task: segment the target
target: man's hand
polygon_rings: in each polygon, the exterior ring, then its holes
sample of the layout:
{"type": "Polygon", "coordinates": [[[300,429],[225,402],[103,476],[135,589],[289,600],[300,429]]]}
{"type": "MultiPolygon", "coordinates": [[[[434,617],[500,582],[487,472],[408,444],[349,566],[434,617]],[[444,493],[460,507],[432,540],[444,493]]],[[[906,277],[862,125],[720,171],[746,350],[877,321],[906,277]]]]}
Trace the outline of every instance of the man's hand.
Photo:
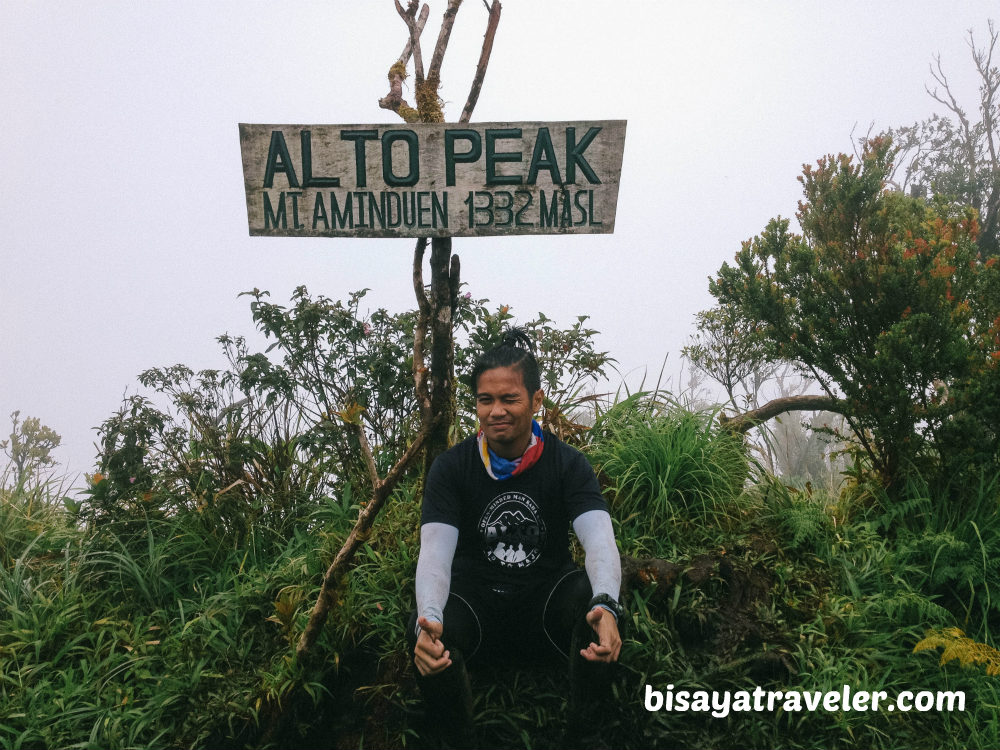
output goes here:
{"type": "Polygon", "coordinates": [[[598,643],[590,643],[588,647],[579,651],[586,660],[593,661],[614,662],[618,659],[622,644],[614,615],[602,607],[596,607],[587,613],[586,620],[598,637],[598,643]]]}
{"type": "Polygon", "coordinates": [[[446,650],[440,639],[443,632],[443,624],[419,616],[418,623],[420,630],[414,651],[415,663],[420,674],[426,676],[439,673],[451,665],[450,652],[446,650]]]}

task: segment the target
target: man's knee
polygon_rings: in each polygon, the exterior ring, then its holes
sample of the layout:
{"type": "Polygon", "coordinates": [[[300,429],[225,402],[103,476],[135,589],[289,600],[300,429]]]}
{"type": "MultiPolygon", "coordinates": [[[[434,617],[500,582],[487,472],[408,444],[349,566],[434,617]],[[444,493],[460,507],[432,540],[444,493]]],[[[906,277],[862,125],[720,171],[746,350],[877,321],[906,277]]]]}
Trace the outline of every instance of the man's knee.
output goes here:
{"type": "Polygon", "coordinates": [[[592,588],[586,572],[580,567],[564,575],[557,583],[551,592],[547,608],[551,610],[556,609],[564,613],[575,621],[577,617],[585,614],[586,605],[592,597],[592,588]]]}

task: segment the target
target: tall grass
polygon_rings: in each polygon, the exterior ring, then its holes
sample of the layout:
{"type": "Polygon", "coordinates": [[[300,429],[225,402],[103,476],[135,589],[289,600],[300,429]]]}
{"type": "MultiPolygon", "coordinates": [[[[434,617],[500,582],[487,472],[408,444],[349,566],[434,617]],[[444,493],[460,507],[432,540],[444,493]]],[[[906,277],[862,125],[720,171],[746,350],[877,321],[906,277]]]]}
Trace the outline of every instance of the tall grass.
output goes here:
{"type": "Polygon", "coordinates": [[[690,541],[692,535],[703,538],[737,522],[743,510],[742,499],[751,468],[742,438],[717,426],[714,412],[692,412],[673,403],[658,401],[645,394],[636,394],[603,413],[592,429],[588,454],[611,489],[613,514],[620,524],[642,529],[648,537],[646,543],[636,539],[637,545],[655,553],[675,552],[680,540],[690,541]]]}
{"type": "MultiPolygon", "coordinates": [[[[602,414],[588,437],[588,452],[606,483],[622,550],[629,555],[656,555],[685,566],[706,557],[716,565],[698,581],[682,574],[668,586],[636,584],[627,599],[625,642],[614,697],[618,717],[607,726],[606,739],[617,748],[1000,747],[1000,688],[995,678],[953,662],[941,667],[935,652],[911,653],[928,628],[961,627],[982,642],[994,637],[999,524],[996,477],[957,487],[931,487],[914,476],[906,497],[892,499],[875,485],[857,481],[838,496],[796,490],[758,474],[738,438],[716,429],[712,416],[637,397],[602,414]],[[752,690],[757,684],[784,691],[869,690],[966,690],[968,707],[964,714],[867,712],[743,713],[720,719],[702,713],[646,713],[642,699],[646,683],[658,689],[752,690]]],[[[213,532],[212,508],[175,504],[177,511],[84,527],[57,489],[0,494],[0,748],[411,747],[421,743],[420,705],[401,632],[412,603],[419,520],[419,482],[404,483],[385,508],[339,592],[337,606],[316,648],[321,660],[303,665],[293,655],[323,574],[360,508],[349,486],[337,496],[316,499],[291,522],[254,526],[236,544],[231,534],[213,532]]],[[[480,743],[508,747],[561,747],[566,686],[561,671],[473,672],[480,743]]]]}
{"type": "Polygon", "coordinates": [[[36,556],[54,554],[79,537],[75,532],[73,515],[66,512],[66,503],[72,504],[63,494],[65,487],[65,480],[50,478],[29,485],[21,484],[10,486],[6,472],[0,472],[0,566],[9,569],[30,545],[36,556]]]}
{"type": "MultiPolygon", "coordinates": [[[[140,535],[130,523],[125,536],[118,535],[112,523],[96,532],[75,526],[69,513],[49,503],[46,529],[15,549],[0,568],[0,700],[0,748],[47,747],[113,748],[202,747],[256,741],[266,730],[291,686],[309,686],[318,701],[323,691],[315,686],[316,675],[303,674],[289,658],[289,644],[273,617],[278,591],[320,573],[324,563],[307,534],[288,540],[283,552],[262,565],[248,564],[249,553],[203,533],[203,520],[188,512],[166,519],[148,519],[140,535]]],[[[6,518],[14,539],[25,538],[32,532],[38,515],[25,513],[9,494],[0,499],[0,517],[6,518]]],[[[337,524],[345,514],[339,511],[326,525],[337,524]]]]}

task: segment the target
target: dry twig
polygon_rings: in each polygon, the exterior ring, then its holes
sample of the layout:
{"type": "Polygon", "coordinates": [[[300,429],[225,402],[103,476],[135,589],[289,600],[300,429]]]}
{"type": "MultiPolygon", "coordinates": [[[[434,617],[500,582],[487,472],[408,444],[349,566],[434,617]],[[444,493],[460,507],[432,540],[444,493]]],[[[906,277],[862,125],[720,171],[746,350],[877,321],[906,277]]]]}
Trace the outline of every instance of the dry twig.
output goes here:
{"type": "Polygon", "coordinates": [[[499,0],[494,0],[491,6],[487,6],[490,12],[481,53],[468,98],[458,122],[465,123],[470,122],[473,111],[477,103],[489,61],[496,32],[500,19],[501,5],[499,0]]]}

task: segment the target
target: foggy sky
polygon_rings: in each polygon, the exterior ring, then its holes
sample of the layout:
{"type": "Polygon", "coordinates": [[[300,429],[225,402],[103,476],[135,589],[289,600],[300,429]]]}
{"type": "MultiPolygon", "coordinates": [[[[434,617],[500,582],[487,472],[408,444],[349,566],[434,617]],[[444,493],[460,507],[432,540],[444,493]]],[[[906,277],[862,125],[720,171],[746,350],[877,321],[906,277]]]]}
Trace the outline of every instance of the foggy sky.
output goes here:
{"type": "MultiPolygon", "coordinates": [[[[135,376],[144,369],[182,362],[196,369],[222,366],[216,336],[253,334],[247,299],[236,295],[257,286],[284,303],[298,284],[336,300],[369,286],[369,306],[409,310],[414,304],[410,278],[412,240],[250,238],[247,229],[237,123],[398,123],[398,117],[376,105],[388,89],[385,73],[404,45],[407,33],[390,0],[301,2],[0,3],[0,115],[3,227],[0,243],[0,435],[9,432],[8,413],[36,416],[64,437],[56,456],[71,474],[94,470],[95,427],[116,409],[125,393],[142,392],[135,376]]],[[[456,239],[466,290],[529,319],[541,310],[565,327],[585,313],[628,377],[679,369],[679,350],[694,331],[694,314],[712,305],[706,280],[773,216],[795,214],[801,166],[829,153],[852,150],[851,135],[911,123],[941,109],[924,91],[933,55],[940,53],[950,79],[971,108],[977,100],[966,30],[984,35],[994,2],[638,2],[505,0],[492,59],[473,121],[628,119],[616,228],[614,235],[456,239]]],[[[481,3],[470,1],[460,11],[442,75],[446,119],[457,120],[468,92],[488,14],[481,3]]],[[[428,59],[446,2],[432,1],[424,48],[428,59]]]]}

